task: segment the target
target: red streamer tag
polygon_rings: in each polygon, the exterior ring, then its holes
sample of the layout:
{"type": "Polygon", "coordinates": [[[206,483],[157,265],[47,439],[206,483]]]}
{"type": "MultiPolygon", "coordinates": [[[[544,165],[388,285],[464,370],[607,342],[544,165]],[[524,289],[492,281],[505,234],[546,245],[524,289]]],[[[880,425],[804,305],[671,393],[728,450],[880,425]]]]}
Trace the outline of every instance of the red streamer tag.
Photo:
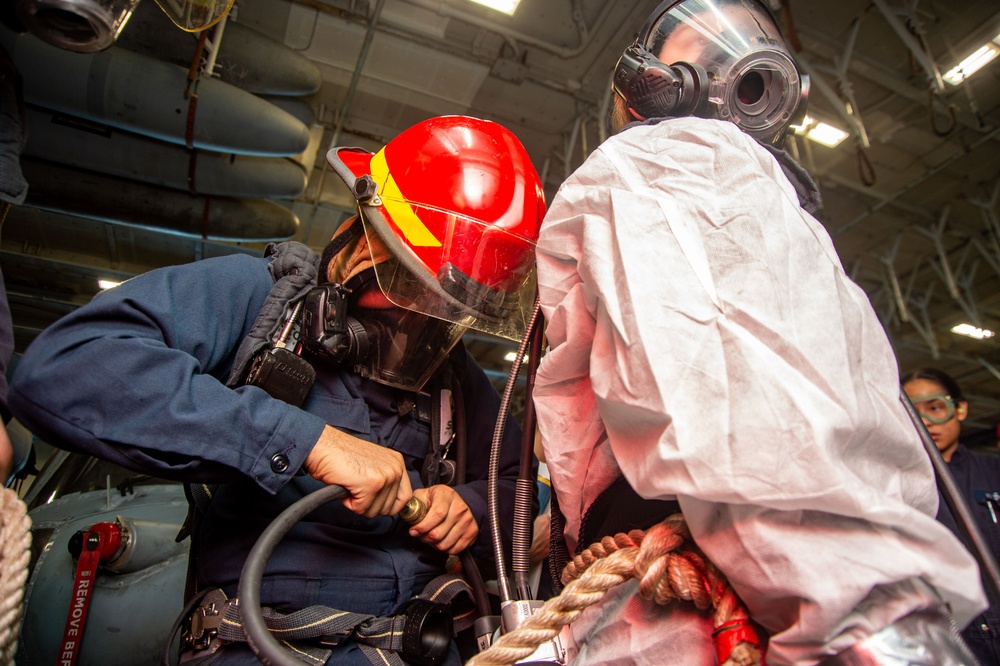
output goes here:
{"type": "Polygon", "coordinates": [[[760,665],[765,666],[764,657],[760,650],[760,641],[755,631],[746,619],[739,619],[724,623],[714,630],[713,637],[716,647],[718,664],[724,664],[731,656],[735,648],[742,643],[746,643],[753,647],[760,656],[760,665]]]}
{"type": "Polygon", "coordinates": [[[84,534],[83,545],[78,561],[69,611],[64,631],[64,636],[57,657],[57,666],[74,666],[77,660],[92,589],[101,555],[100,544],[100,534],[88,531],[84,534]]]}

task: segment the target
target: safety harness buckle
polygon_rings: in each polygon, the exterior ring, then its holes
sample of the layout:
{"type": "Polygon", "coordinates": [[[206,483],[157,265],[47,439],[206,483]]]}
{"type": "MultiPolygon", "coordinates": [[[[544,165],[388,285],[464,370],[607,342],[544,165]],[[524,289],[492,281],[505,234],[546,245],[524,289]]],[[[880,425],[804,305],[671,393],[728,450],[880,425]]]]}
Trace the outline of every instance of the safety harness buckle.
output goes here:
{"type": "Polygon", "coordinates": [[[214,602],[208,605],[197,608],[191,618],[191,630],[189,636],[191,647],[196,650],[204,649],[208,647],[211,640],[216,636],[223,617],[220,611],[214,602]]]}
{"type": "Polygon", "coordinates": [[[218,644],[218,634],[224,618],[226,607],[236,600],[228,600],[222,590],[213,590],[205,596],[205,601],[193,611],[190,617],[188,630],[184,637],[184,643],[185,651],[201,652],[214,647],[218,644]]]}

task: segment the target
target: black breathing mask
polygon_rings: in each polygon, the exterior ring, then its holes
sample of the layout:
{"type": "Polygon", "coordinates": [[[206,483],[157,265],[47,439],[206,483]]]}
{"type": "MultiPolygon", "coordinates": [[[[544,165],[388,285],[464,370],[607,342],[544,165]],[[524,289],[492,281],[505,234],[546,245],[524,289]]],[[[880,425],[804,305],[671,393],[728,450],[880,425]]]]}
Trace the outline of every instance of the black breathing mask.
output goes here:
{"type": "Polygon", "coordinates": [[[356,318],[348,316],[348,297],[352,290],[336,283],[328,283],[312,288],[304,298],[300,338],[303,348],[309,353],[331,362],[351,366],[364,360],[369,354],[369,333],[356,318]]]}

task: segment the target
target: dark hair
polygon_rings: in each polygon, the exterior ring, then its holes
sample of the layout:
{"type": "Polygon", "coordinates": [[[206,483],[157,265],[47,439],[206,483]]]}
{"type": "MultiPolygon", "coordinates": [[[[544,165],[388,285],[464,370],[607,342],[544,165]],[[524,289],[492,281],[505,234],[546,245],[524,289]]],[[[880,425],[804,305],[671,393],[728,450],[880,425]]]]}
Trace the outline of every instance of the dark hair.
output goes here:
{"type": "Polygon", "coordinates": [[[956,403],[965,401],[962,391],[955,379],[946,373],[938,369],[929,367],[913,370],[902,377],[901,383],[905,385],[907,383],[914,380],[921,379],[934,382],[942,386],[956,403]]]}

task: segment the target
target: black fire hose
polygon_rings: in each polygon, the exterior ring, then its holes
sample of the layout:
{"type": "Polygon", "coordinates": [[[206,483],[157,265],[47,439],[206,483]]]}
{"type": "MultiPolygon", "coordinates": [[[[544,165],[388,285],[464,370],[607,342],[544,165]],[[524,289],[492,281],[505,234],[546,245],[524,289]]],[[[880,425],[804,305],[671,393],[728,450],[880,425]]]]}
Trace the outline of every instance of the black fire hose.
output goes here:
{"type": "Polygon", "coordinates": [[[320,506],[332,501],[348,497],[348,492],[340,485],[331,485],[311,493],[290,506],[271,522],[258,539],[249,554],[242,570],[238,586],[238,595],[240,606],[240,615],[249,645],[261,663],[267,666],[302,666],[302,661],[287,652],[268,630],[262,614],[260,599],[260,589],[265,566],[276,546],[288,531],[302,518],[320,506]]]}
{"type": "MultiPolygon", "coordinates": [[[[298,521],[322,505],[348,496],[346,489],[338,485],[330,485],[313,492],[292,504],[270,523],[255,543],[246,560],[239,579],[238,592],[241,618],[248,643],[260,662],[268,666],[301,666],[303,662],[284,649],[268,630],[263,617],[260,599],[260,590],[265,566],[277,544],[298,521]]],[[[491,612],[483,581],[477,565],[468,550],[464,550],[459,556],[473,592],[473,598],[479,616],[486,616],[491,612]]],[[[426,515],[427,507],[414,496],[399,513],[402,518],[413,525],[426,515]]],[[[437,636],[430,636],[436,643],[437,636]]]]}
{"type": "Polygon", "coordinates": [[[931,461],[940,494],[951,511],[967,548],[977,559],[985,588],[991,598],[991,605],[996,606],[1000,603],[1000,569],[983,536],[977,525],[973,516],[932,437],[906,393],[901,388],[900,398],[919,434],[924,447],[931,461]]]}

